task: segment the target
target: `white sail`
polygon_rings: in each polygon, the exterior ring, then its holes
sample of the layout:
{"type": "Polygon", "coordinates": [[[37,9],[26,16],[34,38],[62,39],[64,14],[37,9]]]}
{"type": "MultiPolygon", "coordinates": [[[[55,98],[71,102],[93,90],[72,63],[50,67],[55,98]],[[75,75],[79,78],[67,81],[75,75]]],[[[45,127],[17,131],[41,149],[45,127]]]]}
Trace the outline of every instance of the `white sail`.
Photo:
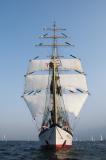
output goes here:
{"type": "Polygon", "coordinates": [[[80,60],[78,59],[61,59],[60,64],[61,68],[64,70],[76,70],[80,72],[84,72],[83,71],[80,60]]]}
{"type": "MultiPolygon", "coordinates": [[[[87,91],[87,88],[86,79],[85,75],[81,74],[61,74],[59,75],[60,77],[60,83],[63,88],[69,89],[73,89],[73,88],[77,89],[81,89],[85,91],[87,91]]],[[[32,75],[27,75],[26,77],[25,86],[25,90],[23,91],[28,92],[38,89],[46,89],[48,84],[48,75],[36,75],[30,74],[32,75]]]]}
{"type": "Polygon", "coordinates": [[[29,64],[27,73],[30,73],[35,71],[44,70],[48,70],[49,69],[49,65],[50,59],[48,60],[33,60],[29,61],[29,64]]]}
{"type": "Polygon", "coordinates": [[[62,87],[68,89],[72,89],[73,91],[73,88],[77,89],[81,89],[87,91],[87,88],[86,79],[85,75],[81,74],[61,74],[59,75],[60,77],[60,83],[62,87]]]}
{"type": "Polygon", "coordinates": [[[35,90],[46,89],[48,84],[48,75],[36,75],[30,74],[32,75],[27,75],[26,78],[25,83],[25,87],[24,91],[25,93],[28,92],[35,90]]]}
{"type": "Polygon", "coordinates": [[[100,141],[103,141],[103,136],[101,134],[100,139],[100,141]]]}
{"type": "MultiPolygon", "coordinates": [[[[83,71],[80,60],[78,59],[57,59],[56,62],[59,68],[59,69],[66,70],[76,70],[80,72],[84,72],[83,71]]],[[[28,69],[27,73],[31,73],[37,71],[49,70],[49,66],[50,60],[46,59],[48,60],[43,60],[43,59],[41,60],[31,60],[29,63],[28,69]]]]}
{"type": "Polygon", "coordinates": [[[71,93],[73,94],[63,94],[63,98],[66,110],[66,111],[71,113],[74,114],[75,118],[76,117],[79,115],[80,111],[81,110],[86,99],[88,95],[89,94],[77,94],[71,93]]]}
{"type": "Polygon", "coordinates": [[[34,118],[39,115],[39,116],[43,117],[42,116],[44,112],[45,106],[46,94],[44,93],[40,94],[32,95],[25,95],[23,96],[26,103],[31,113],[33,118],[34,118]]]}

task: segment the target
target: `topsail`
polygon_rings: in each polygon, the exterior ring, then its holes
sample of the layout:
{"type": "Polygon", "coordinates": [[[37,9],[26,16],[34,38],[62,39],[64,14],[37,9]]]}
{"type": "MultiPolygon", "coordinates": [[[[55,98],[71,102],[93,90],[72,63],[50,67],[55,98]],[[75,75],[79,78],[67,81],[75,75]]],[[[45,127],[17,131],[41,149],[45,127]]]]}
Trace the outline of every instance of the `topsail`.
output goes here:
{"type": "MultiPolygon", "coordinates": [[[[74,58],[72,59],[57,59],[56,62],[60,70],[72,70],[79,71],[81,74],[83,71],[83,70],[79,59],[74,59],[74,58]]],[[[36,60],[30,60],[29,63],[27,74],[28,72],[28,74],[33,73],[39,71],[49,70],[49,67],[50,59],[48,60],[49,59],[45,60],[46,59],[42,60],[34,59],[36,60]]]]}

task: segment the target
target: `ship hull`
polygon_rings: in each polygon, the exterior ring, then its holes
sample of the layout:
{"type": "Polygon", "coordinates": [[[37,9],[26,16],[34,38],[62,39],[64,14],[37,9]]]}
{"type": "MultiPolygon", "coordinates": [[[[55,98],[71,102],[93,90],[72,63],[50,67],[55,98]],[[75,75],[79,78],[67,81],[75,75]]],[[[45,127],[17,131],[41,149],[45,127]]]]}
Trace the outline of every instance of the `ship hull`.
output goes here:
{"type": "Polygon", "coordinates": [[[50,128],[45,130],[42,132],[41,132],[39,136],[41,144],[41,147],[46,148],[60,149],[63,148],[70,148],[72,145],[72,134],[67,131],[66,131],[61,128],[57,126],[54,126],[50,128]]]}

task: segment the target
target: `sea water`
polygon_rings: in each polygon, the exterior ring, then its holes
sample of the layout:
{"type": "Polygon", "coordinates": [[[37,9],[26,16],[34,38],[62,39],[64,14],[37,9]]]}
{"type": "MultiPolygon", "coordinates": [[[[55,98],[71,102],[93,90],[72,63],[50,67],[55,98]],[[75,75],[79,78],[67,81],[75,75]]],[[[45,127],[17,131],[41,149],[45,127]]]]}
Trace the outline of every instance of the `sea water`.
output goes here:
{"type": "Polygon", "coordinates": [[[39,143],[38,142],[14,141],[0,141],[0,160],[106,160],[106,141],[100,141],[102,142],[97,141],[93,142],[86,141],[82,142],[74,142],[72,148],[71,148],[67,150],[61,150],[55,151],[47,149],[46,150],[40,149],[39,143]]]}

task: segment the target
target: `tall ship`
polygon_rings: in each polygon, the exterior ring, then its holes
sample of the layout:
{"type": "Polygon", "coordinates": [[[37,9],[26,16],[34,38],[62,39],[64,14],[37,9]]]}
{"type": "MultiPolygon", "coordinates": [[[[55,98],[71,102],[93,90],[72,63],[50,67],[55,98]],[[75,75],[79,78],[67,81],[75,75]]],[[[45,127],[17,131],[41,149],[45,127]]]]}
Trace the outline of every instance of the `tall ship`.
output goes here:
{"type": "Polygon", "coordinates": [[[72,47],[73,45],[65,40],[69,37],[65,33],[66,29],[58,27],[55,22],[52,27],[43,29],[46,31],[40,38],[46,39],[52,41],[48,44],[40,43],[35,47],[51,47],[51,54],[46,59],[42,59],[38,56],[33,59],[29,61],[27,72],[25,76],[25,85],[23,97],[31,113],[34,120],[36,121],[39,128],[39,137],[42,147],[48,147],[57,149],[60,148],[64,148],[72,146],[73,132],[72,123],[71,119],[78,117],[84,103],[89,93],[88,92],[86,80],[86,76],[83,70],[80,59],[71,54],[69,58],[65,58],[65,57],[59,54],[60,47],[72,47]],[[61,38],[61,43],[57,41],[61,38]],[[45,33],[48,31],[49,33],[45,33]]]}

